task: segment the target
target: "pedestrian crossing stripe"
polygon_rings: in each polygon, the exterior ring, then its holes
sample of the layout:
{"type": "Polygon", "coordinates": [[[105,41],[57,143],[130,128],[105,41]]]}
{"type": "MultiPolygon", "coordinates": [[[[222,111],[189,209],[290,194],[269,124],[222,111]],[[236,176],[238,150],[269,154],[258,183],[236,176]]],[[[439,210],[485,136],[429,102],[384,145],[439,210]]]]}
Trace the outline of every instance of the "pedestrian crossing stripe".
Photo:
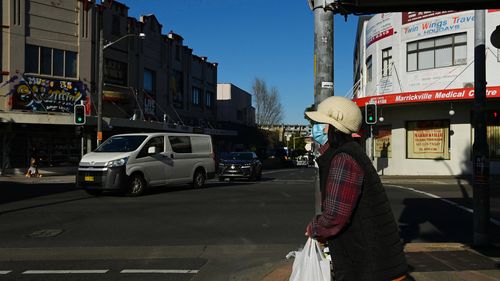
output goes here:
{"type": "MultiPolygon", "coordinates": [[[[124,269],[119,272],[122,274],[197,274],[200,270],[184,269],[124,269]]],[[[27,270],[21,273],[24,274],[30,274],[34,275],[39,274],[105,274],[109,272],[109,269],[101,269],[99,270],[27,270]]],[[[13,271],[10,270],[0,271],[0,274],[6,275],[13,271]]]]}
{"type": "Polygon", "coordinates": [[[10,273],[11,272],[13,271],[0,271],[0,275],[5,275],[10,273]]]}
{"type": "Polygon", "coordinates": [[[105,269],[107,270],[28,270],[23,272],[22,274],[103,274],[108,272],[109,270],[105,269]]]}
{"type": "Polygon", "coordinates": [[[120,272],[121,273],[153,273],[172,274],[195,274],[199,272],[198,270],[172,270],[152,269],[125,269],[120,272]]]}

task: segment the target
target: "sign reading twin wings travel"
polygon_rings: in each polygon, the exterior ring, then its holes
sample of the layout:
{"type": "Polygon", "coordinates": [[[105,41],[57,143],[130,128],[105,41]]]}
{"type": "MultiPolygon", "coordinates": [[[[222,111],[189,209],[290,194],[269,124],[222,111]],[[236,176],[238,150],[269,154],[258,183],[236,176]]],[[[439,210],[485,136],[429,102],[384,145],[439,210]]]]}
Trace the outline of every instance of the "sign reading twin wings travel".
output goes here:
{"type": "Polygon", "coordinates": [[[457,11],[451,10],[447,11],[430,11],[410,12],[402,12],[402,24],[412,23],[413,22],[425,19],[439,16],[456,12],[457,11]]]}
{"type": "MultiPolygon", "coordinates": [[[[364,106],[367,103],[373,102],[381,105],[388,104],[416,103],[427,102],[441,101],[474,99],[474,88],[461,88],[459,89],[436,90],[430,91],[410,92],[404,93],[374,96],[356,99],[352,99],[360,106],[364,106]]],[[[492,87],[487,87],[486,96],[488,98],[500,98],[500,86],[496,86],[492,87]]]]}
{"type": "Polygon", "coordinates": [[[411,17],[409,16],[411,13],[402,14],[403,26],[401,32],[401,36],[402,40],[408,40],[430,35],[445,34],[453,33],[474,28],[474,11],[456,12],[448,11],[446,12],[434,12],[430,14],[411,17]]]}

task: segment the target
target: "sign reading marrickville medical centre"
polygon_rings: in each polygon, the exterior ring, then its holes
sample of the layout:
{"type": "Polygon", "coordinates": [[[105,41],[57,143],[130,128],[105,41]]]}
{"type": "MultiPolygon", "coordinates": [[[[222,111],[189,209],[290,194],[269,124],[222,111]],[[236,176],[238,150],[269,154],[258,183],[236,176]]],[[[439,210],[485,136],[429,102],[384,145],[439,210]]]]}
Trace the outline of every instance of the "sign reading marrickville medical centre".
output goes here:
{"type": "MultiPolygon", "coordinates": [[[[462,88],[458,89],[434,90],[430,91],[408,92],[404,93],[383,95],[366,97],[352,100],[360,106],[364,106],[365,103],[376,103],[381,105],[386,104],[416,103],[423,102],[445,101],[454,100],[463,100],[474,99],[474,88],[462,88]]],[[[487,87],[486,96],[488,98],[500,98],[500,86],[496,86],[492,87],[487,87]]]]}

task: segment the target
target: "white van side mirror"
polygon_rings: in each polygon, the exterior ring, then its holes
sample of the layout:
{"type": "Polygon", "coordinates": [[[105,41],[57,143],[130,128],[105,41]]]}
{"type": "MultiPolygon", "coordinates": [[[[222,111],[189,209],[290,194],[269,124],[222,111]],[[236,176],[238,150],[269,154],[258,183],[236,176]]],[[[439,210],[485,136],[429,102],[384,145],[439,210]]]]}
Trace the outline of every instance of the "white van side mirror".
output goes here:
{"type": "Polygon", "coordinates": [[[156,147],[154,146],[152,146],[148,148],[148,154],[156,154],[156,147]]]}

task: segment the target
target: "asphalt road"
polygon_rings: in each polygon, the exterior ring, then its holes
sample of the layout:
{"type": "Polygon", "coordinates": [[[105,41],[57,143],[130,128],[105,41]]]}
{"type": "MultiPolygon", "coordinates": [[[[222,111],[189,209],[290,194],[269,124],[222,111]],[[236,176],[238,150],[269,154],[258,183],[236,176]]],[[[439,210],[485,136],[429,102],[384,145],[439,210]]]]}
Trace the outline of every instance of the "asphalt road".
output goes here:
{"type": "MultiPolygon", "coordinates": [[[[265,171],[261,182],[236,181],[220,183],[212,180],[204,189],[193,189],[187,186],[157,188],[138,198],[125,197],[115,193],[95,198],[74,187],[71,177],[39,180],[0,181],[0,280],[194,280],[202,281],[225,280],[258,280],[283,260],[287,253],[300,247],[305,241],[304,230],[314,211],[314,169],[294,169],[265,171]]],[[[396,219],[400,222],[403,239],[407,242],[458,242],[467,243],[471,241],[472,217],[467,211],[437,199],[406,189],[400,184],[386,184],[387,190],[396,219]]],[[[419,184],[428,189],[444,190],[445,184],[419,184]]]]}

